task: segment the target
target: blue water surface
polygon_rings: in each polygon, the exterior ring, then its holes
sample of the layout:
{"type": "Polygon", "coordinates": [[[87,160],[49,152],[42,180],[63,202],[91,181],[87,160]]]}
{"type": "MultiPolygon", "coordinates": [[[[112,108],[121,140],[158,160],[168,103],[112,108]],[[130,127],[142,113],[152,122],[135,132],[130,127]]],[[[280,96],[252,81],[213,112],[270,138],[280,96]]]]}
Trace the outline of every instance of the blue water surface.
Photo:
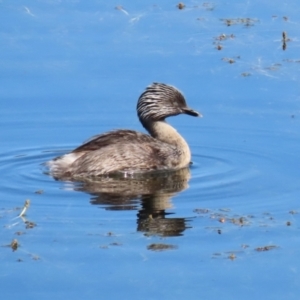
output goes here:
{"type": "Polygon", "coordinates": [[[1,225],[0,252],[0,286],[3,299],[66,299],[100,298],[149,299],[239,299],[298,299],[300,290],[299,271],[300,240],[299,236],[300,188],[299,182],[300,124],[300,65],[299,22],[300,8],[297,1],[187,1],[183,9],[178,8],[178,2],[167,1],[135,3],[127,0],[117,3],[106,1],[55,0],[27,2],[2,0],[0,4],[1,27],[0,88],[0,173],[0,221],[1,225]],[[189,106],[203,114],[203,119],[180,116],[168,120],[186,139],[192,151],[193,163],[190,171],[147,182],[114,181],[112,186],[55,181],[41,163],[68,151],[95,134],[118,128],[126,128],[144,131],[136,116],[136,102],[141,92],[152,82],[164,82],[178,87],[185,95],[189,106]],[[26,199],[30,199],[30,206],[23,218],[18,217],[26,199]],[[19,246],[14,252],[10,244],[15,238],[19,246]]]}

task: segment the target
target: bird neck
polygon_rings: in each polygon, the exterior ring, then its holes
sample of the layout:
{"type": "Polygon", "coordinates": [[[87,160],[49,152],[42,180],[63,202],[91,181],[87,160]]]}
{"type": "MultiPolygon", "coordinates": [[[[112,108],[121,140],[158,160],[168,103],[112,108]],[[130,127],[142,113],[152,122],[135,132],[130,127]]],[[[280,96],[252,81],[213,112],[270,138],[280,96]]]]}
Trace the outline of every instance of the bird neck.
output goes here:
{"type": "Polygon", "coordinates": [[[178,133],[176,129],[169,124],[163,120],[161,121],[147,122],[143,122],[144,128],[149,132],[151,136],[161,141],[174,146],[186,157],[187,163],[187,165],[190,161],[191,157],[190,149],[187,143],[182,136],[178,133]]]}

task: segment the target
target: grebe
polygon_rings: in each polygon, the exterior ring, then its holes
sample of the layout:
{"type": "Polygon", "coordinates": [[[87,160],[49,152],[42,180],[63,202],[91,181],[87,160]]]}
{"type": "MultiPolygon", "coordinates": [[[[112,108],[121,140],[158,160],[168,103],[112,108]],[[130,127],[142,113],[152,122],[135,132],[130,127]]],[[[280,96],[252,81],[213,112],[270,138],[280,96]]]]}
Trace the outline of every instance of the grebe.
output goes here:
{"type": "Polygon", "coordinates": [[[199,113],[189,108],[186,103],[185,98],[179,90],[172,86],[161,83],[153,83],[142,93],[138,100],[137,107],[137,112],[140,122],[150,135],[130,130],[116,130],[101,134],[94,137],[71,152],[47,162],[50,169],[50,174],[57,179],[68,178],[78,178],[118,173],[126,176],[135,173],[144,173],[153,171],[168,170],[176,170],[189,166],[191,159],[191,153],[188,144],[180,134],[170,125],[164,119],[170,116],[174,116],[180,114],[186,114],[192,116],[202,116],[199,113]]]}

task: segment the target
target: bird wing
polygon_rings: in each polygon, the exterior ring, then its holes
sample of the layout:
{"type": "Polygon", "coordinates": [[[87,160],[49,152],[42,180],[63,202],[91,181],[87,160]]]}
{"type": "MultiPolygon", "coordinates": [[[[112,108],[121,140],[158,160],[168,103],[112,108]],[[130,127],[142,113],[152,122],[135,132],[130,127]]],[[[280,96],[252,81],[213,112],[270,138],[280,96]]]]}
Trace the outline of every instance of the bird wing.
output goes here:
{"type": "Polygon", "coordinates": [[[118,143],[106,144],[105,137],[102,141],[103,136],[89,142],[89,143],[93,143],[87,147],[96,146],[99,148],[92,151],[86,151],[87,145],[83,145],[83,151],[87,152],[79,157],[71,166],[72,170],[70,171],[79,174],[101,175],[106,173],[139,171],[141,172],[165,169],[167,166],[168,162],[171,158],[170,153],[174,150],[172,146],[153,139],[142,141],[136,142],[136,140],[131,141],[127,139],[121,138],[121,142],[118,143]]]}
{"type": "Polygon", "coordinates": [[[135,144],[136,143],[151,143],[156,140],[149,135],[138,132],[131,130],[114,130],[116,131],[111,131],[103,134],[97,135],[93,137],[83,144],[72,151],[72,153],[84,152],[89,151],[95,151],[100,149],[106,147],[118,144],[129,143],[135,144]]]}

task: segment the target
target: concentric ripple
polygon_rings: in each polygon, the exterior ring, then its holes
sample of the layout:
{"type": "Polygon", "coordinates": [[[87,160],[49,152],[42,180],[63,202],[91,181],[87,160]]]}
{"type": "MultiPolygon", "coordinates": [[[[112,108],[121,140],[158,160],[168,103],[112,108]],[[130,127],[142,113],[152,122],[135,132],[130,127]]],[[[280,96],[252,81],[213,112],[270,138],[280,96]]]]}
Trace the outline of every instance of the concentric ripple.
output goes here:
{"type": "MultiPolygon", "coordinates": [[[[277,143],[278,137],[268,136],[267,147],[263,147],[267,137],[257,134],[255,143],[241,143],[230,147],[228,143],[223,146],[215,145],[191,146],[193,153],[193,164],[191,168],[191,177],[188,192],[192,202],[211,201],[226,199],[226,205],[232,199],[239,201],[251,198],[256,204],[262,202],[267,203],[268,199],[274,202],[274,197],[281,196],[296,188],[297,184],[294,174],[299,173],[295,163],[296,157],[291,155],[288,148],[269,146],[277,143]],[[282,173],[287,183],[282,184],[282,173]]],[[[18,194],[25,195],[40,189],[55,189],[54,193],[58,192],[59,188],[50,176],[45,174],[47,170],[43,163],[60,154],[65,153],[73,147],[67,146],[63,147],[45,147],[21,149],[0,154],[0,170],[3,175],[1,185],[2,193],[14,195],[18,194]]],[[[298,141],[285,136],[286,144],[291,145],[298,141]]],[[[243,136],[247,136],[244,131],[243,136]]]]}
{"type": "Polygon", "coordinates": [[[278,146],[278,134],[255,132],[243,132],[242,137],[249,137],[255,136],[255,140],[247,143],[243,143],[235,144],[233,141],[231,147],[229,142],[223,146],[202,146],[194,147],[193,152],[193,157],[192,178],[190,182],[190,192],[196,201],[224,200],[225,206],[240,201],[250,200],[253,205],[266,207],[277,201],[281,203],[284,197],[299,189],[298,184],[296,179],[299,174],[299,169],[296,167],[297,163],[297,155],[294,154],[298,143],[296,138],[282,134],[281,139],[282,144],[278,146]]]}
{"type": "Polygon", "coordinates": [[[259,177],[259,171],[256,166],[258,160],[264,164],[268,161],[266,157],[254,155],[246,152],[227,149],[208,147],[199,148],[193,156],[195,162],[193,165],[193,190],[198,192],[206,199],[216,199],[224,197],[232,197],[245,195],[249,194],[251,187],[251,182],[259,177]]]}
{"type": "Polygon", "coordinates": [[[52,158],[59,153],[61,153],[61,151],[52,148],[51,150],[44,148],[28,148],[24,149],[20,149],[7,153],[0,153],[0,170],[2,174],[1,187],[2,192],[9,194],[18,194],[25,195],[29,192],[31,193],[46,186],[51,178],[44,174],[45,170],[43,163],[52,158]]]}

